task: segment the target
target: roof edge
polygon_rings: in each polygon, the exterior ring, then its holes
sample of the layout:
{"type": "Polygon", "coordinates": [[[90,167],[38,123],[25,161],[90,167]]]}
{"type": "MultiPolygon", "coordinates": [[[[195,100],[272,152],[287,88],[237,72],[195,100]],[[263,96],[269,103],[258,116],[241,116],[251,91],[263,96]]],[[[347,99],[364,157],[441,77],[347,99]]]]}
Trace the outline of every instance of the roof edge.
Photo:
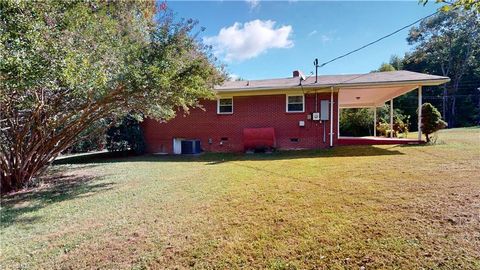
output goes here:
{"type": "Polygon", "coordinates": [[[354,83],[327,84],[315,84],[301,85],[286,87],[263,87],[241,88],[230,88],[214,89],[215,92],[246,92],[257,91],[280,90],[298,89],[307,88],[315,88],[319,89],[328,88],[355,88],[369,86],[377,87],[388,86],[416,85],[421,86],[431,86],[440,85],[449,82],[451,79],[447,77],[442,77],[437,79],[421,80],[392,81],[378,82],[354,83]]]}

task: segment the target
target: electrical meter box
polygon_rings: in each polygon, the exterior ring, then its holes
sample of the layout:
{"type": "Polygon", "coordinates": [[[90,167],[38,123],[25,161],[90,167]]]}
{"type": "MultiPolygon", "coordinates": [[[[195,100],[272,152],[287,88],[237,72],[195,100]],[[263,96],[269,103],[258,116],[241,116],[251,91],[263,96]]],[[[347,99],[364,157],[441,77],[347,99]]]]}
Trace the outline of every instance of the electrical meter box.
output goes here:
{"type": "Polygon", "coordinates": [[[329,100],[321,100],[320,105],[320,120],[329,120],[329,111],[330,111],[329,107],[330,105],[329,100]]]}
{"type": "Polygon", "coordinates": [[[320,119],[320,114],[319,112],[316,112],[312,113],[312,120],[315,121],[319,121],[320,119]]]}

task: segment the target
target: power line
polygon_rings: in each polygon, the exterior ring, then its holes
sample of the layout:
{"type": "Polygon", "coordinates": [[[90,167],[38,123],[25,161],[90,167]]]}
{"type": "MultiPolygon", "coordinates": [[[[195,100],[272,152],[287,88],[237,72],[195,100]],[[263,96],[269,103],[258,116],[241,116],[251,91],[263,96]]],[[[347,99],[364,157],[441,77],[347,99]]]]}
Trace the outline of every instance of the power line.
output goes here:
{"type": "Polygon", "coordinates": [[[374,44],[397,33],[405,29],[414,25],[423,20],[433,16],[440,12],[441,11],[437,11],[433,13],[415,21],[415,22],[409,24],[399,29],[376,40],[369,43],[349,52],[342,55],[334,58],[326,62],[322,63],[319,67],[322,67],[330,63],[354,53],[374,44]]]}

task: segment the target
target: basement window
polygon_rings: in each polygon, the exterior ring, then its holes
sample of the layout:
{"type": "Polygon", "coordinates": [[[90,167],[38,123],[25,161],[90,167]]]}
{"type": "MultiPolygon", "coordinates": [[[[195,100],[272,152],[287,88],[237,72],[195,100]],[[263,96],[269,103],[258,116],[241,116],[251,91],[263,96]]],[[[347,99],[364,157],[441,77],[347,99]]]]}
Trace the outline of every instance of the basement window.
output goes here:
{"type": "Polygon", "coordinates": [[[233,112],[233,98],[221,98],[217,100],[217,113],[220,114],[232,114],[233,112]]]}
{"type": "Polygon", "coordinates": [[[286,111],[289,112],[304,112],[304,95],[287,95],[287,102],[286,111]]]}
{"type": "Polygon", "coordinates": [[[299,142],[299,138],[290,138],[290,141],[293,142],[299,142]]]}

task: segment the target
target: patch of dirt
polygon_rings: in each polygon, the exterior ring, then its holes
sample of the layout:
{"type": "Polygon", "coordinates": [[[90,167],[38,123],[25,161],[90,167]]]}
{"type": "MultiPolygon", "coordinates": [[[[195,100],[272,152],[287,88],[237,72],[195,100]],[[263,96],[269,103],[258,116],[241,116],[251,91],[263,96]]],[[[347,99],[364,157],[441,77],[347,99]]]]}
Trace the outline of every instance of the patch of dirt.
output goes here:
{"type": "MultiPolygon", "coordinates": [[[[83,184],[85,184],[90,181],[101,176],[85,167],[75,169],[67,170],[51,169],[47,171],[44,175],[35,180],[35,182],[28,187],[23,189],[6,194],[2,195],[2,203],[7,203],[14,201],[20,201],[25,199],[31,195],[37,193],[48,190],[55,189],[62,189],[69,188],[83,184]]],[[[25,202],[18,202],[21,203],[27,203],[25,202]]]]}

